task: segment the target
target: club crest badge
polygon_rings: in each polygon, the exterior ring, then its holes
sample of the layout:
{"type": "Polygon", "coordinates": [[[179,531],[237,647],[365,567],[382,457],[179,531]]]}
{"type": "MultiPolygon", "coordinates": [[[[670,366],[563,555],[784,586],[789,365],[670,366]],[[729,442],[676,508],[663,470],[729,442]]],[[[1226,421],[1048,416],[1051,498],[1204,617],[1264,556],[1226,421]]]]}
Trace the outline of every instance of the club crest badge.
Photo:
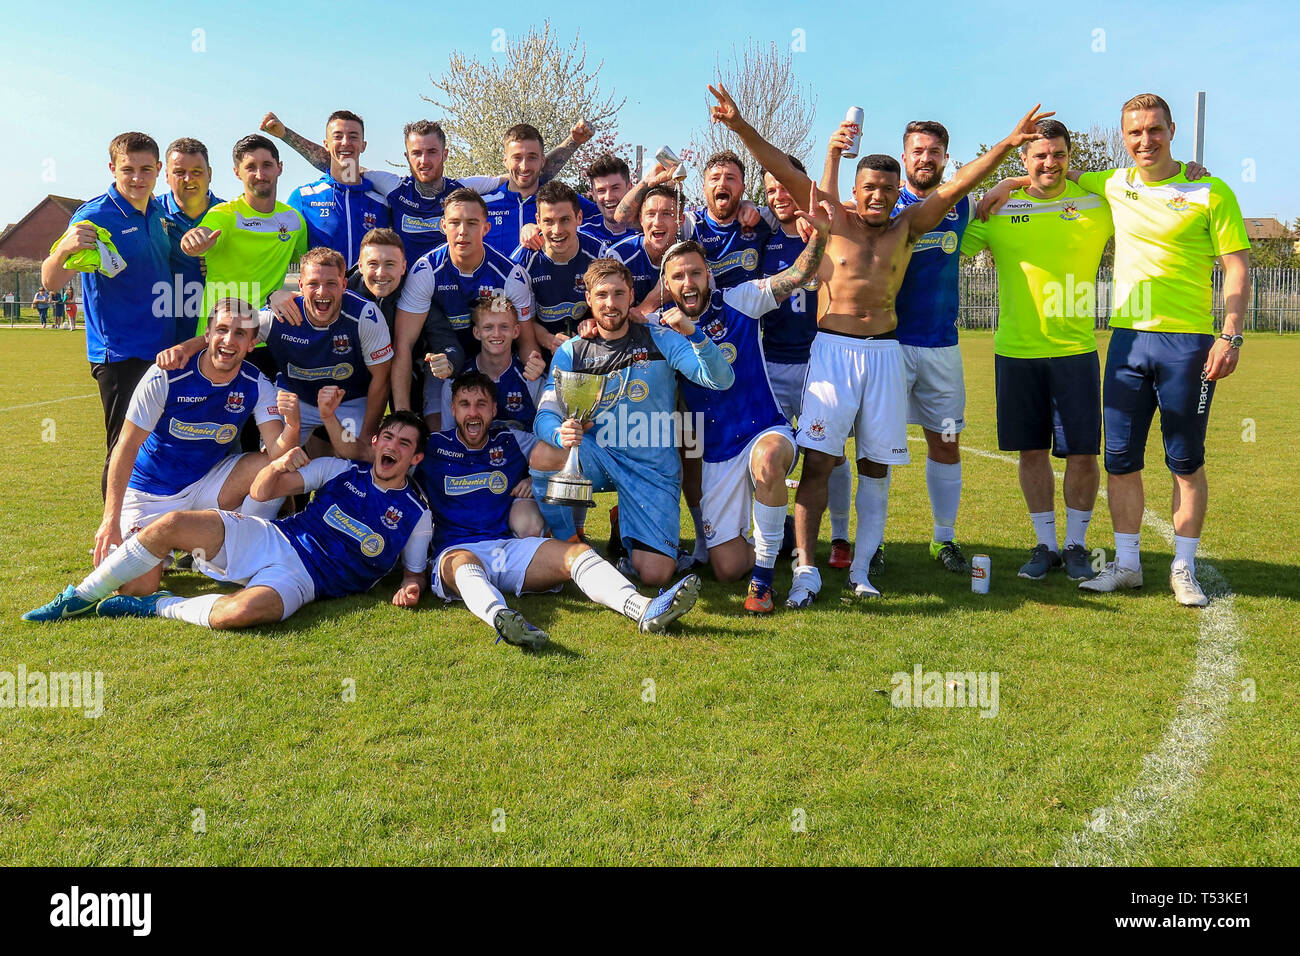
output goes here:
{"type": "Polygon", "coordinates": [[[345,334],[334,334],[332,341],[333,352],[336,354],[347,354],[350,349],[350,338],[345,334]]]}
{"type": "Polygon", "coordinates": [[[515,412],[521,411],[524,405],[522,392],[517,391],[509,391],[506,396],[505,406],[508,411],[515,412]]]}
{"type": "Polygon", "coordinates": [[[241,391],[230,391],[224,409],[232,414],[242,414],[245,410],[245,393],[241,391]]]}
{"type": "Polygon", "coordinates": [[[382,517],[381,520],[384,525],[389,528],[395,530],[398,526],[403,516],[403,512],[395,506],[390,506],[382,517]]]}
{"type": "Polygon", "coordinates": [[[494,467],[499,467],[505,464],[506,457],[503,449],[499,446],[493,446],[489,451],[488,455],[490,464],[494,467]]]}

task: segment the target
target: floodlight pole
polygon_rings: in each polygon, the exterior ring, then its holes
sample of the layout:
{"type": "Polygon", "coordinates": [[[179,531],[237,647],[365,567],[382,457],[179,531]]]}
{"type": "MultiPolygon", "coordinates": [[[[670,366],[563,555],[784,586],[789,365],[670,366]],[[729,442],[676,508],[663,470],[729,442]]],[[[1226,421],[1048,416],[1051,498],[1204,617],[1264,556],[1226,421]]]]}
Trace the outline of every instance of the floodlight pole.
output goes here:
{"type": "Polygon", "coordinates": [[[1194,159],[1200,166],[1204,164],[1205,111],[1206,97],[1206,91],[1197,91],[1197,101],[1194,138],[1195,142],[1194,149],[1194,159]]]}

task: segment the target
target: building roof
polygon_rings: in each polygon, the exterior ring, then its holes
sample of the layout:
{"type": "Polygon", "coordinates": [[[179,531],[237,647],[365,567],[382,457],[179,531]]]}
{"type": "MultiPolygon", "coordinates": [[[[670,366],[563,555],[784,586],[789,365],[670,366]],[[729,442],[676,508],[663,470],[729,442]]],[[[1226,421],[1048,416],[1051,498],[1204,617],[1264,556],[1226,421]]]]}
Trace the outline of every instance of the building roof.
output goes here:
{"type": "Polygon", "coordinates": [[[1243,218],[1249,240],[1257,240],[1287,238],[1289,234],[1287,227],[1276,218],[1243,218]]]}

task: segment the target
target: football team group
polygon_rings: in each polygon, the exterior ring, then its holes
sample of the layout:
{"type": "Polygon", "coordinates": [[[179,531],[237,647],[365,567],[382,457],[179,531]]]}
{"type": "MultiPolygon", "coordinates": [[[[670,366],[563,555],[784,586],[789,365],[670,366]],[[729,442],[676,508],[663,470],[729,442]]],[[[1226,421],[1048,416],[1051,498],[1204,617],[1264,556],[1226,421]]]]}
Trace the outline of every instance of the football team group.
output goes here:
{"type": "Polygon", "coordinates": [[[522,122],[503,133],[505,176],[445,177],[445,131],[426,119],[404,128],[407,176],[363,168],[364,121],[349,110],[330,115],[322,145],[293,132],[273,113],[232,149],[242,195],[226,202],[213,197],[208,149],[195,138],[176,139],[163,154],[145,133],[122,133],[108,147],[113,186],[81,207],[41,268],[44,286],[57,289],[82,272],[89,361],[102,398],[108,451],[92,573],[25,618],[158,616],[221,629],[281,621],[312,600],[367,592],[402,563],[394,606],[416,608],[425,592],[463,604],[508,643],[539,648],[549,637],[507,604],[507,596],[574,586],[646,631],[661,631],[694,605],[704,565],[721,581],[748,581],[746,611],[773,614],[776,558],[794,555],[787,609],[809,608],[822,589],[818,558],[848,572],[845,602],[879,598],[891,468],[909,463],[908,423],[923,430],[936,573],[971,573],[955,534],[961,494],[965,390],[957,330],[959,257],[988,250],[997,265],[999,309],[994,343],[998,446],[1019,453],[1019,476],[1035,539],[1019,577],[1043,581],[1057,568],[1086,592],[1139,588],[1144,452],[1157,408],[1173,493],[1174,556],[1169,583],[1179,604],[1205,606],[1194,560],[1208,504],[1203,445],[1215,383],[1235,370],[1249,285],[1247,236],[1235,197],[1223,182],[1173,158],[1174,123],[1166,101],[1148,92],[1123,103],[1120,124],[1132,165],[1099,173],[1072,170],[1069,129],[1035,106],[991,149],[946,177],[949,132],[937,121],[908,123],[900,154],[858,158],[850,201],[839,198],[840,158],[857,156],[858,128],[848,120],[831,135],[820,179],[762,137],[719,83],[710,118],[735,132],[762,171],[765,204],[746,201],[745,163],[731,150],[704,159],[702,208],[686,208],[671,152],[635,185],[625,161],[605,153],[586,168],[590,199],[555,177],[594,132],[583,120],[548,154],[539,130],[522,122]],[[616,492],[604,557],[586,541],[586,506],[553,491],[572,449],[594,492],[616,492]],[[1112,235],[1116,253],[1110,343],[1102,369],[1094,327],[1098,265],[1112,235]],[[1094,564],[1085,538],[1101,481],[1102,427],[1115,560],[1094,564]],[[182,598],[159,588],[174,559],[239,590],[182,598]],[[279,139],[325,174],[278,201],[279,139]],[[571,372],[597,376],[604,391],[589,421],[573,416],[563,387],[571,372]],[[1017,150],[1028,175],[1003,181],[976,202],[969,192],[1017,150]],[[1064,459],[1065,535],[1057,533],[1053,456],[1064,459]],[[1222,334],[1215,334],[1211,277],[1217,261],[1223,272],[1222,334]],[[683,495],[695,526],[694,551],[678,547],[683,495]],[[830,555],[818,551],[823,514],[830,508],[830,555]],[[298,262],[298,291],[283,289],[292,263],[298,262]]]}

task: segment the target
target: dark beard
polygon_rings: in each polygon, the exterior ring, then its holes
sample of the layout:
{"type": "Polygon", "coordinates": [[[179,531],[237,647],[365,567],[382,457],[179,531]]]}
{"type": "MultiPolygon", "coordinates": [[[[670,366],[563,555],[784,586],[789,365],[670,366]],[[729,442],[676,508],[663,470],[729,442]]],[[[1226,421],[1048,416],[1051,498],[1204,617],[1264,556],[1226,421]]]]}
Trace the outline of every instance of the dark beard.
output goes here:
{"type": "Polygon", "coordinates": [[[942,180],[943,168],[936,168],[933,172],[927,173],[918,173],[915,179],[910,173],[908,176],[908,184],[915,190],[919,190],[923,191],[931,189],[938,185],[942,180]],[[920,177],[927,175],[930,177],[928,181],[921,181],[920,177]]]}

